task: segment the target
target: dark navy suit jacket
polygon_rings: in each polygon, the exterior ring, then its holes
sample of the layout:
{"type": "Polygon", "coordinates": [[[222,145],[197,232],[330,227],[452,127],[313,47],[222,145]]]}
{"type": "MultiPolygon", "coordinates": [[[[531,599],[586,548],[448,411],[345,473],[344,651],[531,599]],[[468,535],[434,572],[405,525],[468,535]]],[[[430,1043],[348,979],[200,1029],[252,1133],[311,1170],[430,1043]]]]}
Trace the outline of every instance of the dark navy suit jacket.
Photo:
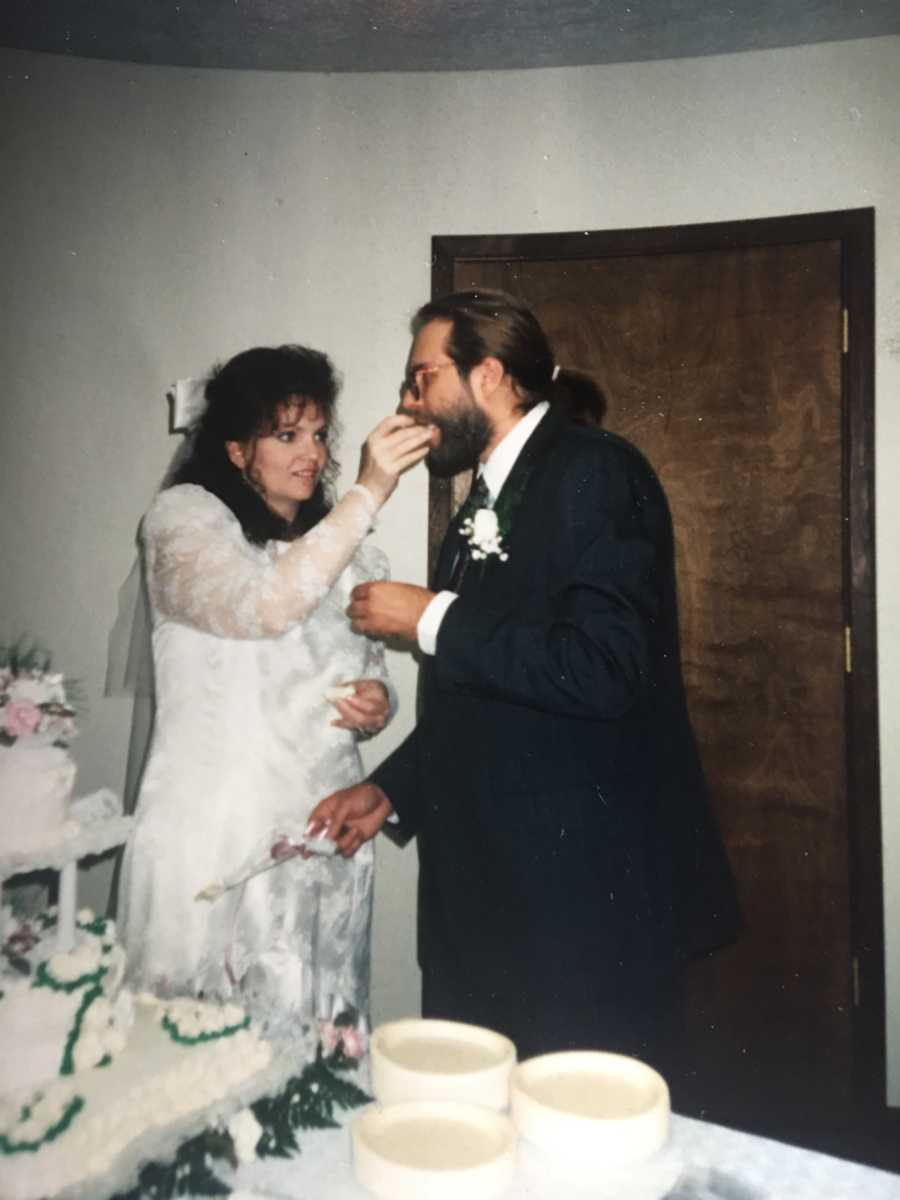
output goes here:
{"type": "MultiPolygon", "coordinates": [[[[504,543],[509,559],[472,562],[440,628],[435,656],[424,665],[421,715],[415,730],[371,776],[390,797],[404,837],[419,837],[419,947],[425,1014],[470,1021],[503,1030],[525,1054],[573,1045],[640,1051],[640,1016],[664,1003],[680,960],[733,939],[740,924],[733,882],[711,812],[683,692],[679,659],[672,527],[668,506],[656,475],[634,446],[605,431],[572,425],[552,407],[528,440],[507,481],[496,508],[519,496],[504,543]]],[[[444,586],[462,541],[453,522],[442,549],[435,586],[444,586]]]]}

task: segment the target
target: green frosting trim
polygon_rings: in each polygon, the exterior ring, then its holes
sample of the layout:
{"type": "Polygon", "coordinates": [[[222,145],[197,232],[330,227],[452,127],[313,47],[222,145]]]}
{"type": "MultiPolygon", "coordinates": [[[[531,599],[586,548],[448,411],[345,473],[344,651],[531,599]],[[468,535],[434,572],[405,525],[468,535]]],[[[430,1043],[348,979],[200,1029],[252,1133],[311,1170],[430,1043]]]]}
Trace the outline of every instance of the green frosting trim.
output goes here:
{"type": "MultiPolygon", "coordinates": [[[[24,1152],[33,1153],[62,1134],[69,1126],[79,1111],[84,1107],[85,1102],[82,1096],[74,1096],[69,1102],[60,1118],[38,1139],[33,1141],[17,1141],[5,1134],[0,1133],[0,1154],[9,1155],[24,1152]]],[[[26,1106],[22,1111],[20,1118],[23,1122],[27,1120],[30,1114],[30,1108],[26,1106]]]]}
{"type": "Polygon", "coordinates": [[[99,985],[108,971],[108,966],[101,965],[94,971],[67,982],[58,980],[51,974],[46,960],[39,964],[32,987],[47,987],[55,991],[59,991],[69,994],[83,987],[90,985],[99,985]]]}
{"type": "Polygon", "coordinates": [[[107,929],[107,919],[102,917],[95,917],[92,921],[83,923],[77,921],[77,927],[81,930],[99,937],[105,936],[107,929]]]}
{"type": "Polygon", "coordinates": [[[246,1016],[242,1022],[213,1031],[205,1032],[201,1034],[192,1036],[182,1034],[174,1021],[166,1014],[162,1019],[162,1027],[176,1043],[184,1045],[194,1045],[213,1041],[225,1037],[229,1037],[244,1029],[248,1028],[250,1024],[250,1016],[246,1016]]]}
{"type": "Polygon", "coordinates": [[[102,988],[98,985],[86,992],[81,1001],[74,1022],[67,1039],[60,1067],[60,1075],[72,1074],[74,1070],[74,1049],[80,1035],[85,1014],[92,1003],[103,995],[102,988]]]}

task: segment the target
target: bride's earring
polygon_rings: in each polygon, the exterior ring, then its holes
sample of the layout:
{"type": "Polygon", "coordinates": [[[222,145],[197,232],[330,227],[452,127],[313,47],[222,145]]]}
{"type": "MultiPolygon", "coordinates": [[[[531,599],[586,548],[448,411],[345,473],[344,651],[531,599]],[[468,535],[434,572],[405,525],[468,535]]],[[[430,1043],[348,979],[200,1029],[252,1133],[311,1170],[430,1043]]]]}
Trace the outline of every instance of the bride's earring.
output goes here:
{"type": "Polygon", "coordinates": [[[243,482],[254,491],[261,494],[260,489],[250,474],[250,469],[252,465],[252,458],[249,462],[241,442],[226,442],[226,451],[230,461],[240,473],[243,482]]]}

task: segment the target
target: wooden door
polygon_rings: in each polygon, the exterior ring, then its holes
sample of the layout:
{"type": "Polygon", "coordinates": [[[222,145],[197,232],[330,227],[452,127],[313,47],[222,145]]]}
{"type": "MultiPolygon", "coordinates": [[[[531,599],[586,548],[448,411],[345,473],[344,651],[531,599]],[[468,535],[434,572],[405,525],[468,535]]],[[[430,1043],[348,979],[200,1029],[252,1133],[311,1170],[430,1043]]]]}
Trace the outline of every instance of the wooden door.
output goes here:
{"type": "Polygon", "coordinates": [[[552,238],[489,239],[481,254],[471,254],[473,239],[442,239],[436,290],[494,286],[520,295],[536,309],[561,364],[591,373],[607,397],[606,425],[638,445],[657,469],[669,497],[676,529],[683,663],[692,719],[748,922],[739,943],[689,969],[687,1070],[674,1086],[676,1107],[768,1133],[834,1146],[854,1110],[855,1021],[859,986],[857,877],[850,873],[859,821],[851,822],[848,732],[850,495],[845,322],[846,248],[841,234],[772,239],[772,222],[763,222],[767,237],[723,238],[721,226],[667,249],[659,230],[648,253],[634,235],[608,235],[601,248],[585,247],[577,256],[552,238]]]}

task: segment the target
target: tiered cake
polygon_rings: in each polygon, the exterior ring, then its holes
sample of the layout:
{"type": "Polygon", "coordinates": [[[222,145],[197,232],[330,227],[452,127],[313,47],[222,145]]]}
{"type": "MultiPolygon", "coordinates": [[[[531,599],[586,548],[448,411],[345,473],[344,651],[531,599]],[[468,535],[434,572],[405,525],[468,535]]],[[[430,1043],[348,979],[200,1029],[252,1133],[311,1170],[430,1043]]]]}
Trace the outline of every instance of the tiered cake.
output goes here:
{"type": "MultiPolygon", "coordinates": [[[[34,926],[19,924],[7,942],[7,958],[17,965],[4,975],[0,1000],[0,1056],[5,1068],[0,1099],[0,1194],[7,1200],[29,1200],[58,1195],[102,1196],[130,1183],[143,1162],[172,1154],[180,1141],[268,1092],[276,1081],[269,1073],[273,1047],[258,1036],[240,1007],[214,1005],[188,999],[165,1002],[146,995],[133,997],[120,985],[125,953],[115,942],[113,924],[84,913],[79,921],[74,951],[46,956],[46,938],[32,944],[21,957],[18,952],[31,938],[34,926]],[[23,964],[32,968],[29,975],[18,974],[23,964]]],[[[40,920],[47,934],[53,933],[51,919],[40,920]]]]}
{"type": "Polygon", "coordinates": [[[0,909],[0,1191],[3,1200],[38,1200],[45,1197],[102,1197],[132,1186],[143,1163],[171,1158],[182,1142],[281,1086],[304,1048],[289,1063],[273,1063],[272,1046],[256,1033],[242,1009],[184,999],[165,1002],[147,995],[133,997],[122,984],[126,959],[112,923],[85,910],[76,915],[77,860],[123,843],[132,820],[121,815],[121,803],[107,790],[72,802],[75,768],[64,746],[72,732],[72,717],[60,676],[49,674],[45,659],[0,650],[0,813],[4,834],[0,852],[0,883],[20,872],[52,867],[60,871],[59,908],[29,920],[13,919],[8,909],[0,909]]]}
{"type": "Polygon", "coordinates": [[[49,657],[39,651],[0,647],[0,817],[4,830],[4,850],[28,852],[58,837],[68,818],[76,767],[65,748],[74,731],[74,711],[67,699],[62,675],[49,672],[49,657]]]}
{"type": "Polygon", "coordinates": [[[113,922],[94,918],[87,910],[79,915],[75,948],[69,953],[47,954],[47,936],[55,936],[56,916],[48,914],[14,923],[3,949],[8,967],[3,973],[0,997],[0,1059],[4,1068],[2,1088],[3,1092],[35,1088],[59,1077],[83,1071],[108,1061],[124,1049],[134,1016],[130,992],[121,988],[125,962],[124,950],[116,944],[113,922]]]}

